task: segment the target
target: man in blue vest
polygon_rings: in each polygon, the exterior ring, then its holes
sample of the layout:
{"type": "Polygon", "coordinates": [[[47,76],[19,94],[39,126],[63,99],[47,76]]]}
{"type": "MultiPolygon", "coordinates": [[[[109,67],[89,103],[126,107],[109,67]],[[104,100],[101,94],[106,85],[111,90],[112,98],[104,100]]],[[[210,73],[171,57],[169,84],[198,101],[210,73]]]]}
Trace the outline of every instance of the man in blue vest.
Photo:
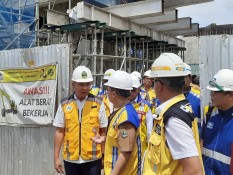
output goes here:
{"type": "Polygon", "coordinates": [[[206,174],[211,175],[229,175],[231,174],[230,170],[233,164],[232,160],[233,136],[233,70],[227,69],[222,69],[215,74],[213,78],[209,83],[209,86],[207,87],[211,92],[210,94],[213,107],[215,107],[210,113],[209,115],[204,118],[203,126],[201,136],[203,144],[203,152],[202,150],[204,166],[206,174]]]}
{"type": "Polygon", "coordinates": [[[198,121],[198,127],[200,132],[201,128],[201,121],[200,104],[200,90],[199,86],[192,84],[192,79],[191,77],[192,73],[191,68],[188,64],[184,63],[185,64],[185,68],[188,75],[186,76],[185,77],[185,85],[183,89],[184,94],[186,98],[190,103],[192,107],[195,117],[197,117],[198,121]]]}

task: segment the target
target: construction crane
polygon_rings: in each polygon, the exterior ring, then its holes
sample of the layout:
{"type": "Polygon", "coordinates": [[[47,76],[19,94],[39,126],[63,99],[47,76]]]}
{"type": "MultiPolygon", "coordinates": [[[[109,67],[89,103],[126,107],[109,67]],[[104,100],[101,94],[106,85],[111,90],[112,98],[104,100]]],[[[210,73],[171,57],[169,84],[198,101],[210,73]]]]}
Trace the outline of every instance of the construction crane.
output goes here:
{"type": "Polygon", "coordinates": [[[1,112],[2,117],[5,117],[6,115],[6,113],[11,113],[16,114],[18,113],[17,108],[16,104],[15,106],[15,101],[11,100],[10,96],[2,89],[0,87],[0,95],[2,100],[3,108],[1,112]],[[8,101],[10,105],[10,109],[6,109],[6,107],[4,102],[4,98],[5,96],[8,101]]]}

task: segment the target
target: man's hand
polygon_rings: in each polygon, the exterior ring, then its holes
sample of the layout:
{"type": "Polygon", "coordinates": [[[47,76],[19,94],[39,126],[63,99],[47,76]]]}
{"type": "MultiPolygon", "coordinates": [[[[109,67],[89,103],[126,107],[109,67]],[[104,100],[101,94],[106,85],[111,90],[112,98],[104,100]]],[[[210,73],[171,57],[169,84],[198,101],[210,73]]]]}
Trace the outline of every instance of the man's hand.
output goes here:
{"type": "Polygon", "coordinates": [[[92,131],[96,134],[95,137],[91,138],[91,139],[95,144],[99,144],[105,141],[105,136],[100,136],[100,135],[96,130],[92,131]]]}
{"type": "Polygon", "coordinates": [[[58,159],[54,161],[54,165],[55,169],[58,173],[60,173],[64,174],[64,169],[60,160],[58,159]]]}

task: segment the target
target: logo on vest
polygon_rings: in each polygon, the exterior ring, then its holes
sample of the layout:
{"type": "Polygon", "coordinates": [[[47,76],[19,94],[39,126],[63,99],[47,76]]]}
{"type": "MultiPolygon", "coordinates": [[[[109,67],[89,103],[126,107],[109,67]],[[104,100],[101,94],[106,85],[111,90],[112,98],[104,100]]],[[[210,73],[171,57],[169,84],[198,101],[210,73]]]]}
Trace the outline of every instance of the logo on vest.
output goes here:
{"type": "Polygon", "coordinates": [[[158,124],[156,124],[155,131],[158,135],[161,135],[161,126],[158,124]]]}
{"type": "Polygon", "coordinates": [[[212,129],[213,129],[214,123],[212,122],[208,122],[207,124],[207,128],[212,129]]]}
{"type": "Polygon", "coordinates": [[[71,111],[72,110],[72,106],[68,105],[66,108],[66,111],[71,111]]]}
{"type": "Polygon", "coordinates": [[[181,105],[180,108],[181,109],[185,112],[188,113],[193,113],[193,111],[191,105],[189,103],[185,105],[181,105]]]}
{"type": "Polygon", "coordinates": [[[144,111],[144,106],[140,106],[139,109],[139,111],[144,111]]]}

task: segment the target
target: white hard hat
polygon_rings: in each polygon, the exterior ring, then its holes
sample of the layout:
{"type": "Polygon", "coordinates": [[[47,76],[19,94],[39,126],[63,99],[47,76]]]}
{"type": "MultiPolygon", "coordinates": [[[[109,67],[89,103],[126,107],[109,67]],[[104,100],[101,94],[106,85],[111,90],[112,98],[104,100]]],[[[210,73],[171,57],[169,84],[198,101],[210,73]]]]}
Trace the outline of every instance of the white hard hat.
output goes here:
{"type": "Polygon", "coordinates": [[[144,76],[151,78],[152,78],[151,71],[152,70],[148,70],[144,73],[143,77],[146,77],[144,76]]]}
{"type": "Polygon", "coordinates": [[[79,83],[86,82],[92,82],[93,80],[93,79],[90,69],[84,66],[79,66],[73,71],[72,80],[72,81],[77,82],[81,82],[79,83]]]}
{"type": "Polygon", "coordinates": [[[140,81],[142,79],[141,75],[138,71],[134,71],[130,74],[133,75],[139,78],[140,81]]]}
{"type": "Polygon", "coordinates": [[[207,90],[208,89],[212,91],[233,91],[233,70],[227,69],[221,69],[223,70],[219,70],[214,76],[213,79],[209,82],[209,86],[207,86],[207,90]]]}
{"type": "Polygon", "coordinates": [[[132,82],[132,87],[135,88],[139,88],[141,85],[139,78],[136,76],[131,74],[132,82]]]}
{"type": "Polygon", "coordinates": [[[113,69],[109,69],[105,71],[103,79],[106,80],[108,80],[110,76],[112,76],[115,72],[115,70],[113,69]]]}
{"type": "Polygon", "coordinates": [[[185,70],[185,66],[182,60],[178,55],[171,53],[162,53],[154,62],[152,65],[151,70],[151,75],[154,77],[172,77],[187,76],[187,72],[185,70]]]}
{"type": "Polygon", "coordinates": [[[117,70],[110,78],[109,76],[108,82],[104,84],[104,85],[115,88],[125,90],[130,90],[134,89],[132,87],[132,82],[131,75],[124,71],[117,70]]]}
{"type": "Polygon", "coordinates": [[[184,63],[185,67],[185,69],[188,75],[192,75],[192,71],[190,66],[188,64],[184,63]]]}

